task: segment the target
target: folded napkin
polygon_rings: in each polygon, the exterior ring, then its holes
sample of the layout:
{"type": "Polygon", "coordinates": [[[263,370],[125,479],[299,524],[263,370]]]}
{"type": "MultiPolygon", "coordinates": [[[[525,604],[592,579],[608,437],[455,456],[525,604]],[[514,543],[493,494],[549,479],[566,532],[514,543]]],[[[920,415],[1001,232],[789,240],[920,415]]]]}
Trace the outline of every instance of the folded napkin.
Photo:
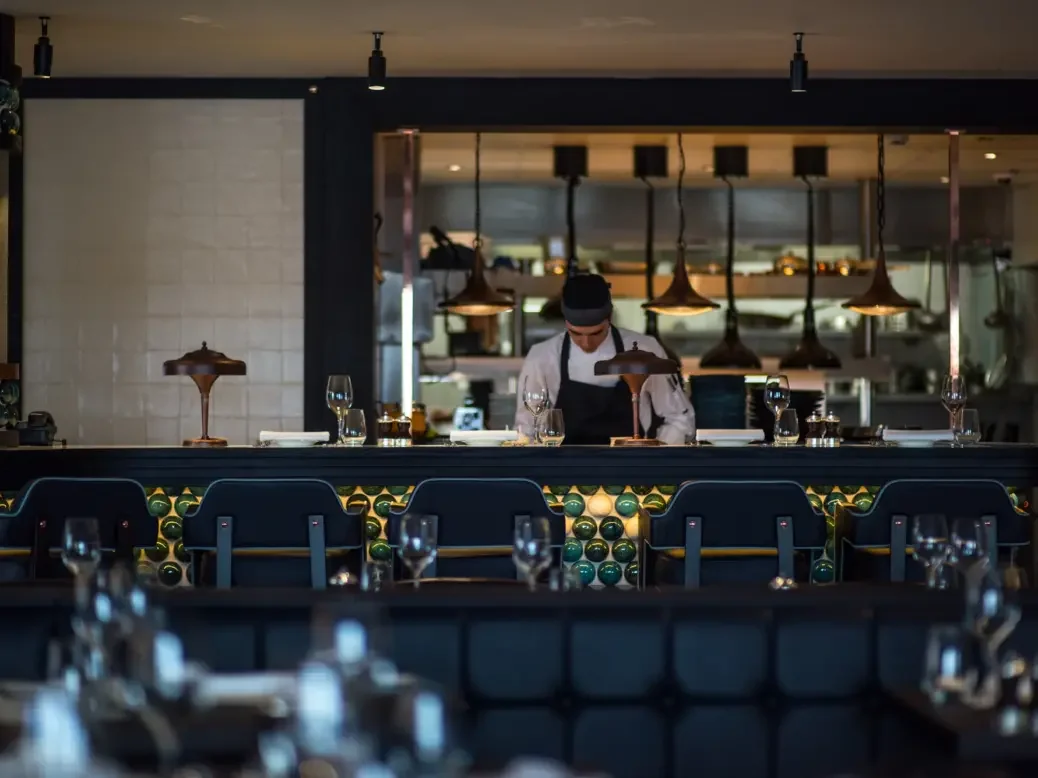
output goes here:
{"type": "Polygon", "coordinates": [[[326,431],[312,432],[294,432],[272,431],[262,430],[259,434],[259,442],[297,441],[327,442],[330,434],[326,431]]]}
{"type": "Polygon", "coordinates": [[[925,430],[904,430],[884,429],[882,434],[884,441],[897,442],[950,442],[954,440],[953,430],[947,429],[925,430]]]}
{"type": "Polygon", "coordinates": [[[762,429],[696,429],[697,440],[734,440],[759,441],[764,439],[764,434],[762,429]]]}
{"type": "Polygon", "coordinates": [[[450,432],[450,440],[453,442],[493,442],[514,441],[518,439],[518,432],[514,430],[459,430],[455,429],[450,432]]]}

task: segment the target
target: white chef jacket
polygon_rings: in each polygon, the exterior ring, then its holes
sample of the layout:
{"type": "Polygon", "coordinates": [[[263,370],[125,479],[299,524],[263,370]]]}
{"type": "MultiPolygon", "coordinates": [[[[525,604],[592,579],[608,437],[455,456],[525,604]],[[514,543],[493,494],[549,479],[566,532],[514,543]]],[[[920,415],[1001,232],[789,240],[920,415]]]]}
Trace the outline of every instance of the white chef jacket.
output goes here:
{"type": "MultiPolygon", "coordinates": [[[[639,411],[643,434],[647,432],[652,422],[653,411],[663,420],[657,432],[657,439],[669,445],[682,445],[695,434],[695,418],[691,403],[673,375],[651,375],[641,391],[639,411]]],[[[517,389],[516,429],[531,432],[533,428],[533,417],[523,404],[523,382],[528,382],[530,386],[541,385],[547,388],[553,404],[557,401],[561,380],[560,364],[563,341],[567,333],[562,333],[531,347],[520,372],[517,389]]],[[[609,333],[595,352],[588,354],[571,342],[568,369],[570,381],[609,387],[623,380],[618,375],[595,376],[594,363],[612,358],[616,353],[612,337],[609,333]]],[[[636,342],[639,349],[664,358],[668,358],[662,347],[653,336],[617,327],[625,350],[630,350],[636,342]]]]}

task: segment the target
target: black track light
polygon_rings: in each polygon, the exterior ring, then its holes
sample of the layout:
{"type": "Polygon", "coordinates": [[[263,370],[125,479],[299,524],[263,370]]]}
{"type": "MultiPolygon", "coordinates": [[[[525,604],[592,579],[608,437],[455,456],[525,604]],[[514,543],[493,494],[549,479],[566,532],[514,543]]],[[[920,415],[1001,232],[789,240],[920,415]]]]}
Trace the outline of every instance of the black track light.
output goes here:
{"type": "Polygon", "coordinates": [[[808,63],[803,52],[803,41],[804,33],[797,31],[794,35],[796,43],[796,49],[790,64],[790,88],[793,93],[801,93],[807,91],[808,74],[808,63]]]}
{"type": "Polygon", "coordinates": [[[368,89],[372,91],[381,91],[385,90],[386,72],[386,60],[381,49],[382,32],[373,32],[374,43],[374,47],[369,58],[368,67],[368,89]]]}
{"type": "Polygon", "coordinates": [[[49,39],[48,34],[49,17],[40,17],[41,27],[41,34],[37,42],[34,47],[34,72],[35,76],[43,78],[51,78],[53,54],[53,48],[49,39]]]}

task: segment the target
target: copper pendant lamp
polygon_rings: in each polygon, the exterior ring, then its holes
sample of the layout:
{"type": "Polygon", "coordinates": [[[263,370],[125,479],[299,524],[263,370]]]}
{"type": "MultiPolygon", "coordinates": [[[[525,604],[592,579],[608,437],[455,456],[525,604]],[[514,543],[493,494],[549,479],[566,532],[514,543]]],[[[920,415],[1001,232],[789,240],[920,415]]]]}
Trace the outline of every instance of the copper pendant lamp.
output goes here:
{"type": "Polygon", "coordinates": [[[462,291],[441,303],[440,307],[451,313],[466,316],[491,316],[511,310],[514,306],[514,298],[495,289],[485,279],[485,262],[482,252],[483,241],[481,234],[481,203],[480,199],[481,185],[481,133],[476,133],[475,148],[475,230],[473,268],[462,291]]]}
{"type": "Polygon", "coordinates": [[[780,361],[779,369],[837,369],[842,366],[838,356],[822,344],[817,333],[814,303],[816,267],[815,256],[815,219],[813,178],[827,177],[827,146],[801,146],[794,148],[794,175],[802,179],[807,187],[807,252],[808,256],[807,283],[802,337],[795,349],[780,361]]]}
{"type": "Polygon", "coordinates": [[[880,134],[877,141],[877,232],[878,254],[870,288],[863,293],[843,303],[842,307],[864,315],[875,316],[889,316],[920,308],[920,303],[903,297],[893,287],[887,269],[883,236],[885,225],[885,149],[884,136],[880,134]]]}
{"type": "Polygon", "coordinates": [[[700,367],[714,369],[761,369],[761,363],[756,354],[742,343],[739,333],[734,287],[734,257],[735,223],[734,190],[730,178],[748,176],[748,148],[744,146],[714,147],[714,174],[728,186],[727,209],[728,213],[727,236],[726,288],[728,305],[726,312],[725,332],[721,342],[700,359],[700,367]]]}
{"type": "Polygon", "coordinates": [[[719,308],[718,304],[700,295],[693,287],[689,278],[686,265],[684,232],[686,223],[683,202],[683,186],[686,164],[682,135],[678,133],[677,142],[680,162],[677,186],[677,195],[679,215],[679,229],[673,279],[668,289],[659,296],[644,303],[641,308],[651,312],[662,315],[688,316],[695,315],[719,308]]]}

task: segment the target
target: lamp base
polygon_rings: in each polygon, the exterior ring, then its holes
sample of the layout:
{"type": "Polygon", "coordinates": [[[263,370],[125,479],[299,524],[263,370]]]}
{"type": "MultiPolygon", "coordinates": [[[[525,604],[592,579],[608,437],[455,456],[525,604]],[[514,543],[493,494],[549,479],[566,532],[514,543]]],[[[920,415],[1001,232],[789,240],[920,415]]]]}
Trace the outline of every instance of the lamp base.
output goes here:
{"type": "Polygon", "coordinates": [[[614,446],[631,447],[652,447],[662,445],[661,441],[656,439],[636,438],[629,437],[627,438],[613,438],[610,444],[614,446]]]}
{"type": "Polygon", "coordinates": [[[208,437],[203,437],[201,438],[184,440],[182,445],[185,447],[215,447],[227,447],[228,443],[227,439],[208,437]]]}

